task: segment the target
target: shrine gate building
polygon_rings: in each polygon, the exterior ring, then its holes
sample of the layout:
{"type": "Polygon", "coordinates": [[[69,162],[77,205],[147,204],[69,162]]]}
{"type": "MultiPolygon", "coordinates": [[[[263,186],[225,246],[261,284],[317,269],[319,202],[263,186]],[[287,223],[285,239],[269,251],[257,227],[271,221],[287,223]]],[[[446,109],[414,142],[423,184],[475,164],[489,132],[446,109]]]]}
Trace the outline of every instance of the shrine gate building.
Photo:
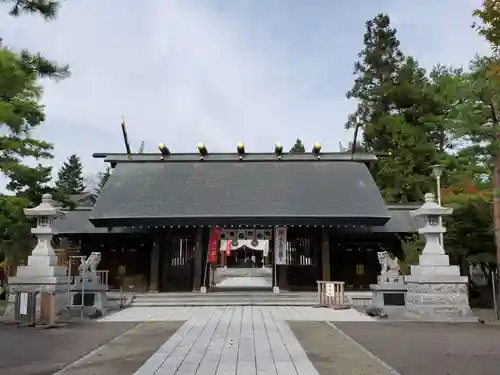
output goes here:
{"type": "Polygon", "coordinates": [[[103,253],[100,268],[109,270],[110,288],[116,288],[123,281],[125,288],[143,291],[184,291],[199,290],[205,278],[210,230],[214,227],[225,229],[224,233],[256,233],[270,240],[268,251],[270,262],[275,263],[274,232],[276,227],[286,227],[286,249],[279,264],[273,264],[273,279],[282,290],[315,290],[317,280],[345,281],[347,289],[368,289],[370,284],[376,283],[380,268],[377,251],[387,251],[402,257],[401,239],[407,234],[416,232],[418,226],[408,213],[419,206],[393,206],[385,204],[369,170],[378,159],[374,154],[317,153],[261,153],[139,154],[93,154],[111,165],[113,171],[95,204],[82,205],[55,223],[61,237],[85,254],[95,251],[103,253]]]}

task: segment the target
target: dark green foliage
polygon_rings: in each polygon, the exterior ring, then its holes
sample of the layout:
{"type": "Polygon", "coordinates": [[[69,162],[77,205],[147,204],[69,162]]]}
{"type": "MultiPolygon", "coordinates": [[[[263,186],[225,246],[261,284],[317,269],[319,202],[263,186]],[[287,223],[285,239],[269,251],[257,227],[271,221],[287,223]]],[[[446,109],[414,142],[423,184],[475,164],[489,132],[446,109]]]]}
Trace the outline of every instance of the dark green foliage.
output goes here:
{"type": "Polygon", "coordinates": [[[97,188],[96,188],[94,193],[97,195],[99,195],[107,182],[111,174],[111,168],[108,166],[105,171],[98,174],[99,182],[97,188]]]}
{"type": "Polygon", "coordinates": [[[11,7],[9,14],[16,17],[25,14],[36,14],[40,15],[47,20],[54,19],[56,16],[62,1],[46,0],[0,0],[1,3],[5,3],[12,6],[11,7]]]}
{"type": "MultiPolygon", "coordinates": [[[[62,79],[69,76],[68,66],[60,66],[46,59],[40,54],[32,54],[27,51],[16,52],[0,45],[0,172],[8,178],[7,188],[16,196],[0,196],[0,246],[16,250],[31,249],[29,231],[32,223],[24,218],[23,209],[40,203],[42,193],[52,193],[57,200],[60,193],[55,192],[48,184],[51,178],[51,168],[40,163],[44,160],[52,158],[52,144],[33,138],[33,131],[45,121],[44,107],[40,102],[43,92],[42,87],[38,82],[39,77],[62,79]],[[24,164],[26,158],[33,158],[40,162],[33,167],[24,164]]],[[[24,13],[36,13],[48,20],[55,17],[60,1],[32,0],[0,0],[0,2],[12,5],[10,15],[17,16],[24,13]]]]}
{"type": "Polygon", "coordinates": [[[83,172],[83,166],[79,157],[73,153],[63,165],[59,171],[58,176],[56,182],[56,190],[65,195],[80,194],[84,192],[86,187],[85,186],[83,172]]]}
{"type": "Polygon", "coordinates": [[[479,264],[490,269],[494,268],[496,260],[495,255],[495,246],[493,232],[493,224],[491,199],[479,194],[473,194],[461,193],[446,199],[446,205],[454,208],[453,215],[445,219],[445,223],[447,227],[447,232],[445,238],[445,247],[455,264],[459,264],[464,256],[471,264],[479,264]]]}
{"type": "MultiPolygon", "coordinates": [[[[444,152],[447,145],[447,139],[442,123],[449,105],[444,95],[439,93],[438,88],[433,79],[428,77],[425,72],[412,57],[405,57],[400,49],[400,44],[396,36],[396,30],[391,28],[388,16],[380,14],[373,19],[367,22],[364,40],[365,46],[359,55],[359,59],[355,64],[355,82],[353,87],[346,96],[360,101],[355,112],[349,116],[346,127],[363,133],[361,147],[369,151],[389,155],[381,158],[372,171],[376,182],[387,202],[411,202],[420,201],[425,193],[434,190],[435,184],[431,175],[431,166],[446,159],[444,152]]],[[[446,69],[438,68],[433,75],[445,74],[446,69]]]]}

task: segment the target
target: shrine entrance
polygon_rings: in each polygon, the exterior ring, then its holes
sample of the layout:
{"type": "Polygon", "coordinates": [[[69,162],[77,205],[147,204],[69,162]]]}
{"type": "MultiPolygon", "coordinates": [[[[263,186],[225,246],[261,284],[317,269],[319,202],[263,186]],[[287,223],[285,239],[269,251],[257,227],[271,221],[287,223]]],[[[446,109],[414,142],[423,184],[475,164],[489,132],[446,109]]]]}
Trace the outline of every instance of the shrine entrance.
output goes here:
{"type": "Polygon", "coordinates": [[[217,260],[212,259],[212,276],[213,280],[211,284],[212,289],[219,291],[242,290],[272,290],[273,284],[274,264],[272,254],[272,249],[273,229],[240,229],[224,228],[220,234],[219,239],[217,255],[217,260]]]}

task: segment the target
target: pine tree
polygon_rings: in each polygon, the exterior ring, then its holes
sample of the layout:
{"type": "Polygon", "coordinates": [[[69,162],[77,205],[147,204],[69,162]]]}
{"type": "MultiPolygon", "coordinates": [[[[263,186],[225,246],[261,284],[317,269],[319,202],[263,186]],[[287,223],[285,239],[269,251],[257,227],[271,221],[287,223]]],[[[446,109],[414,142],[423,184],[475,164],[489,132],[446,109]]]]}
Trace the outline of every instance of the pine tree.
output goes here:
{"type": "Polygon", "coordinates": [[[305,148],[302,142],[299,138],[297,138],[295,143],[290,150],[290,153],[305,153],[305,148]]]}
{"type": "Polygon", "coordinates": [[[63,165],[58,173],[56,184],[57,191],[66,195],[79,194],[84,193],[85,187],[83,172],[83,166],[79,157],[73,153],[63,165]]]}
{"type": "Polygon", "coordinates": [[[22,14],[36,14],[41,15],[44,19],[49,20],[53,19],[56,15],[59,8],[61,4],[61,1],[49,0],[0,0],[0,3],[4,3],[11,4],[11,8],[9,14],[16,17],[22,14]]]}
{"type": "MultiPolygon", "coordinates": [[[[45,121],[44,107],[40,103],[43,93],[43,89],[37,78],[63,79],[69,76],[68,65],[60,66],[38,54],[32,54],[25,50],[19,52],[6,48],[0,38],[0,174],[4,174],[8,179],[7,188],[17,196],[7,196],[0,194],[0,246],[7,241],[14,245],[16,255],[30,252],[32,248],[29,233],[31,222],[26,220],[23,212],[24,208],[38,204],[43,193],[52,192],[48,184],[51,178],[51,167],[46,167],[39,163],[33,168],[22,163],[27,158],[33,158],[39,161],[52,158],[52,145],[33,137],[33,131],[45,121]]],[[[55,17],[60,1],[42,0],[0,0],[0,2],[12,5],[10,15],[17,16],[24,13],[37,13],[47,20],[55,17]]]]}

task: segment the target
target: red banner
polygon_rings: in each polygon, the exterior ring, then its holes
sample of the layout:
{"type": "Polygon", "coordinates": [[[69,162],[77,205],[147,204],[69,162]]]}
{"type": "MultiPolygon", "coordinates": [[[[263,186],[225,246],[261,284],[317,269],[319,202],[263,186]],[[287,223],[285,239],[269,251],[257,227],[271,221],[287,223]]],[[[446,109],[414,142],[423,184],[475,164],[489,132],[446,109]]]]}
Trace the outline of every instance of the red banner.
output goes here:
{"type": "Polygon", "coordinates": [[[217,263],[218,257],[218,251],[219,237],[222,230],[220,228],[216,227],[212,227],[211,229],[208,248],[208,257],[207,261],[210,263],[217,263]]]}
{"type": "Polygon", "coordinates": [[[232,242],[231,240],[227,240],[226,255],[226,256],[230,256],[231,254],[231,248],[232,242]]]}

